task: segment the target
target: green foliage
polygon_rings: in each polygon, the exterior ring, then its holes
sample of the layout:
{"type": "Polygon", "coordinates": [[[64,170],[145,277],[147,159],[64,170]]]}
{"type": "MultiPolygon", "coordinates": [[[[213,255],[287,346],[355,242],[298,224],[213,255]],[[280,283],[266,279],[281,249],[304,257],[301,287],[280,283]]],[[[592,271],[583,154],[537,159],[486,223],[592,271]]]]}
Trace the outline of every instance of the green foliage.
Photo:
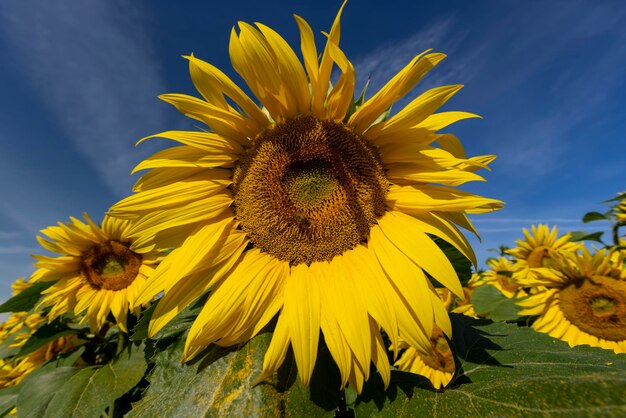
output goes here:
{"type": "Polygon", "coordinates": [[[58,318],[48,324],[44,324],[34,333],[30,337],[19,350],[16,357],[21,357],[30,353],[36,350],[42,346],[59,338],[74,333],[78,333],[79,330],[71,328],[59,318],[58,318]]]}
{"type": "MultiPolygon", "coordinates": [[[[366,385],[362,396],[348,398],[348,406],[355,410],[357,416],[527,416],[567,416],[592,414],[626,414],[626,405],[622,397],[626,368],[626,358],[598,348],[582,347],[571,348],[565,343],[517,324],[491,323],[453,314],[453,348],[459,357],[459,367],[463,372],[446,391],[434,391],[425,378],[393,370],[391,385],[385,391],[379,376],[374,375],[366,385]]],[[[322,348],[310,388],[302,388],[292,361],[289,357],[273,382],[255,385],[271,335],[262,334],[238,350],[211,347],[198,359],[187,365],[180,363],[184,343],[181,338],[164,343],[155,356],[155,366],[148,375],[150,385],[139,402],[134,403],[129,417],[174,416],[190,417],[246,415],[251,416],[291,416],[308,417],[333,416],[338,399],[336,367],[328,363],[328,356],[322,348]]]]}
{"type": "Polygon", "coordinates": [[[585,214],[582,219],[583,223],[587,223],[595,221],[604,220],[610,220],[611,218],[611,211],[609,211],[603,214],[595,211],[593,211],[585,214]]]}
{"type": "MultiPolygon", "coordinates": [[[[193,417],[198,416],[236,416],[244,413],[249,416],[279,416],[284,408],[284,400],[275,386],[264,384],[254,385],[256,378],[260,375],[264,353],[268,346],[271,335],[266,333],[257,337],[238,350],[228,349],[215,346],[211,347],[198,359],[189,364],[181,364],[184,339],[177,340],[166,346],[154,356],[155,366],[146,379],[151,383],[140,402],[135,403],[128,417],[178,416],[193,417]]],[[[308,404],[308,396],[300,398],[308,410],[313,406],[308,404]]]]}
{"type": "Polygon", "coordinates": [[[506,297],[502,292],[492,285],[487,284],[477,288],[472,292],[471,301],[477,314],[482,317],[490,319],[494,321],[513,321],[518,320],[518,313],[521,309],[515,303],[515,299],[506,297]]]}
{"type": "Polygon", "coordinates": [[[42,292],[51,286],[55,282],[39,282],[33,284],[15,296],[0,305],[0,313],[13,312],[24,312],[29,311],[35,307],[41,296],[41,292],[42,292]]]}
{"type": "Polygon", "coordinates": [[[55,363],[50,363],[40,368],[26,377],[20,386],[22,387],[17,398],[17,407],[19,416],[35,417],[98,417],[116,400],[133,388],[142,378],[147,367],[143,354],[143,345],[128,347],[116,360],[101,367],[56,367],[55,363]]]}
{"type": "Polygon", "coordinates": [[[605,245],[601,238],[604,232],[598,232],[590,233],[582,231],[575,231],[570,233],[571,235],[571,241],[577,242],[582,241],[591,241],[600,243],[605,245]]]}
{"type": "Polygon", "coordinates": [[[0,417],[6,416],[15,406],[19,392],[21,386],[15,386],[0,390],[0,417]]]}
{"type": "Polygon", "coordinates": [[[392,383],[386,391],[382,391],[381,382],[376,385],[369,385],[354,406],[357,416],[519,416],[548,417],[595,416],[623,416],[626,412],[626,404],[623,396],[626,376],[626,356],[617,356],[610,351],[583,346],[571,348],[565,343],[525,327],[502,323],[483,324],[467,317],[452,314],[454,330],[453,342],[464,374],[452,383],[452,387],[442,392],[427,389],[423,379],[398,372],[392,373],[392,383]]]}

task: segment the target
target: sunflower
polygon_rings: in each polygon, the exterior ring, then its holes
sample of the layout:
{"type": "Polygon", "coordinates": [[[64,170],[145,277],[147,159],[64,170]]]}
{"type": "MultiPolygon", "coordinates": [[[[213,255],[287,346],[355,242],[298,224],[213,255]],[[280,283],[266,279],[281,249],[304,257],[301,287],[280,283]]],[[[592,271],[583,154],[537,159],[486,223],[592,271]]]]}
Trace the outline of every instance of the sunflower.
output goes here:
{"type": "Polygon", "coordinates": [[[532,326],[536,330],[567,342],[571,346],[586,344],[613,350],[617,353],[626,353],[626,281],[623,276],[623,263],[615,264],[611,262],[609,254],[604,250],[593,254],[583,248],[580,254],[573,254],[560,262],[557,276],[542,276],[541,281],[531,280],[519,284],[536,289],[536,293],[517,303],[524,308],[519,314],[539,316],[532,326]]]}
{"type": "Polygon", "coordinates": [[[581,243],[571,241],[571,234],[567,233],[559,237],[556,225],[550,230],[547,225],[540,224],[536,226],[532,225],[530,233],[525,227],[523,231],[525,238],[524,240],[517,240],[518,247],[508,250],[507,253],[517,258],[515,264],[517,268],[514,274],[514,279],[523,281],[543,275],[553,275],[554,271],[551,269],[559,259],[565,255],[573,253],[582,248],[581,243]]]}
{"type": "Polygon", "coordinates": [[[406,349],[402,354],[395,364],[398,370],[421,375],[429,379],[435,389],[440,389],[448,385],[454,376],[455,370],[455,363],[454,356],[447,340],[442,330],[434,325],[430,340],[431,346],[427,353],[419,351],[412,347],[404,345],[401,340],[400,347],[405,347],[406,349]]]}
{"type": "Polygon", "coordinates": [[[473,287],[476,287],[488,284],[494,286],[508,298],[512,298],[519,290],[519,286],[516,280],[513,279],[513,273],[519,269],[518,265],[505,257],[500,257],[496,259],[494,257],[486,262],[489,269],[474,277],[473,287]]]}
{"type": "Polygon", "coordinates": [[[72,333],[71,335],[61,337],[45,344],[34,351],[22,357],[9,359],[0,359],[0,388],[10,387],[19,384],[26,376],[32,372],[39,366],[46,362],[55,358],[61,354],[68,353],[85,342],[72,333]]]}
{"type": "Polygon", "coordinates": [[[161,257],[161,253],[148,243],[143,244],[128,236],[129,231],[134,230],[130,222],[106,216],[99,227],[84,213],[86,223],[71,216],[70,222],[49,227],[40,232],[50,240],[38,236],[38,241],[46,250],[59,254],[58,257],[35,255],[37,269],[31,277],[31,281],[53,281],[53,285],[42,292],[43,296],[40,306],[52,307],[46,317],[51,321],[63,314],[73,311],[75,315],[83,315],[80,322],[87,321],[93,333],[97,332],[105,322],[108,314],[112,313],[121,330],[127,333],[126,321],[128,310],[134,306],[139,288],[143,286],[161,257]]]}
{"type": "Polygon", "coordinates": [[[459,85],[440,87],[425,92],[392,117],[384,119],[386,110],[444,58],[443,54],[426,52],[416,56],[374,96],[362,103],[354,100],[355,69],[339,47],[341,7],[319,59],[312,30],[304,19],[295,16],[300,32],[304,66],[282,36],[263,24],[250,25],[242,22],[231,32],[229,50],[233,66],[262,104],[261,108],[221,71],[192,55],[187,56],[192,81],[204,100],[176,93],[159,96],[185,114],[206,124],[211,132],[168,131],[153,136],[171,139],[183,144],[161,151],[140,163],[135,170],[152,169],[137,182],[135,194],[112,206],[110,215],[135,220],[153,234],[145,239],[178,247],[169,254],[136,300],[144,304],[162,292],[148,331],[152,336],[190,303],[211,289],[211,294],[187,335],[184,360],[191,360],[211,343],[227,346],[245,343],[277,316],[273,337],[265,356],[261,380],[268,378],[279,367],[291,345],[302,383],[308,384],[316,361],[320,331],[341,373],[342,387],[349,381],[359,392],[373,362],[387,383],[390,369],[380,328],[387,334],[396,353],[400,336],[410,346],[426,353],[431,348],[430,337],[435,324],[450,336],[450,320],[432,282],[436,281],[462,298],[462,288],[451,264],[432,238],[436,236],[451,243],[473,261],[473,250],[455,225],[474,230],[466,214],[496,210],[502,203],[450,187],[483,178],[474,173],[494,159],[493,155],[467,158],[457,137],[437,132],[454,122],[476,116],[465,112],[432,113],[460,89],[459,85]],[[334,64],[339,70],[338,79],[329,90],[329,83],[334,64]]]}

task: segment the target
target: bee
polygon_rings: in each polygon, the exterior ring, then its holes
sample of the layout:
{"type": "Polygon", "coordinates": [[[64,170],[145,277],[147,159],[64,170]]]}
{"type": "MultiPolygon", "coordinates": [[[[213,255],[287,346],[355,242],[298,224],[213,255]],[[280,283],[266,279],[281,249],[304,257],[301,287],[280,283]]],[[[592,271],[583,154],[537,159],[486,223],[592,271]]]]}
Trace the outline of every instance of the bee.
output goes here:
{"type": "Polygon", "coordinates": [[[292,217],[293,220],[299,225],[304,227],[308,227],[310,224],[310,219],[303,215],[299,213],[294,213],[292,217]]]}

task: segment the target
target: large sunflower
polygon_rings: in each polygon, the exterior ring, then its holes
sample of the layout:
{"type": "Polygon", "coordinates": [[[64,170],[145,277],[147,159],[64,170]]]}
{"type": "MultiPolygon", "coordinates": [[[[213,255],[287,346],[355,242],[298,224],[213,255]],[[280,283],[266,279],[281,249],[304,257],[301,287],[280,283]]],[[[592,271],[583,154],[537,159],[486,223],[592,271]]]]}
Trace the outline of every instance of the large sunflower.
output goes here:
{"type": "Polygon", "coordinates": [[[106,320],[108,314],[112,313],[121,330],[127,333],[126,320],[128,312],[135,304],[138,291],[144,284],[162,255],[153,245],[143,243],[129,236],[129,232],[138,230],[127,221],[105,216],[101,226],[97,225],[84,213],[86,223],[72,217],[70,222],[51,226],[40,232],[50,240],[37,236],[39,243],[47,250],[61,255],[57,257],[35,255],[37,270],[32,274],[31,281],[54,281],[53,285],[44,291],[41,306],[51,307],[47,317],[51,321],[60,315],[73,311],[77,315],[82,315],[81,321],[87,320],[92,331],[97,332],[106,320]]]}
{"type": "Polygon", "coordinates": [[[626,281],[624,275],[622,260],[614,264],[605,250],[599,251],[593,255],[583,248],[580,254],[573,254],[560,262],[557,276],[542,276],[540,280],[521,281],[520,285],[537,292],[517,303],[524,308],[519,314],[539,316],[532,326],[536,330],[565,341],[571,346],[586,344],[613,350],[617,353],[626,353],[626,281]]]}
{"type": "Polygon", "coordinates": [[[178,247],[163,261],[136,301],[143,304],[163,292],[148,329],[152,336],[188,304],[211,289],[211,294],[188,334],[183,359],[190,360],[211,343],[228,346],[243,343],[259,332],[273,317],[279,316],[264,362],[262,380],[272,374],[284,359],[291,344],[302,382],[307,385],[315,365],[320,331],[340,371],[343,385],[350,381],[359,392],[373,362],[385,380],[389,380],[389,365],[380,331],[385,330],[397,352],[399,337],[418,350],[428,352],[434,323],[450,336],[450,320],[432,282],[436,281],[463,298],[462,288],[450,263],[431,237],[441,237],[474,261],[473,251],[455,224],[474,230],[465,214],[496,210],[502,203],[449,187],[483,179],[473,172],[493,160],[493,156],[466,157],[457,137],[437,132],[454,122],[476,116],[465,112],[433,113],[462,87],[458,85],[440,87],[425,92],[392,117],[384,120],[386,110],[444,58],[444,54],[425,52],[415,57],[373,97],[361,104],[354,101],[355,70],[339,47],[341,9],[332,25],[320,60],[310,25],[297,15],[304,66],[283,38],[265,25],[240,23],[231,33],[229,50],[232,64],[262,104],[262,109],[222,72],[192,55],[187,57],[193,83],[205,100],[176,93],[160,96],[181,112],[208,125],[211,132],[168,131],[153,136],[171,139],[183,144],[160,152],[140,163],[136,170],[153,169],[139,180],[133,195],[112,206],[111,215],[134,220],[154,234],[146,239],[178,247]],[[339,78],[329,90],[329,82],[334,64],[339,68],[339,78]]]}

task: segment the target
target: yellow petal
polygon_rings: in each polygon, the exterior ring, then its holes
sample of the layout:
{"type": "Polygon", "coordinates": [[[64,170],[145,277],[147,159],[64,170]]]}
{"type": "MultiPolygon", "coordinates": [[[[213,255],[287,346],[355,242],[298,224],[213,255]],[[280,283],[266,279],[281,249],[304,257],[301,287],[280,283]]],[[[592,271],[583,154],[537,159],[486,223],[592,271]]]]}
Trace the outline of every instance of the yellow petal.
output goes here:
{"type": "Polygon", "coordinates": [[[282,313],[278,319],[275,329],[274,329],[271,342],[265,354],[263,364],[263,370],[257,382],[267,380],[280,366],[283,362],[286,356],[291,338],[289,332],[288,320],[282,313]]]}
{"type": "Polygon", "coordinates": [[[269,125],[269,121],[266,115],[259,108],[233,81],[217,68],[206,62],[196,58],[192,55],[183,57],[190,61],[190,70],[193,66],[202,75],[201,79],[211,79],[211,86],[232,99],[245,113],[257,123],[259,127],[265,127],[269,125]]]}
{"type": "Polygon", "coordinates": [[[352,103],[354,99],[354,90],[356,75],[354,68],[341,49],[333,43],[329,43],[328,46],[329,53],[335,64],[336,62],[342,73],[337,83],[333,88],[328,97],[327,110],[328,117],[337,121],[342,121],[345,117],[349,107],[352,103]]]}
{"type": "Polygon", "coordinates": [[[395,246],[414,262],[460,298],[463,298],[463,292],[462,287],[454,270],[450,262],[441,250],[424,232],[413,218],[400,212],[395,211],[387,212],[383,217],[378,220],[379,225],[382,231],[395,246]]]}
{"type": "Polygon", "coordinates": [[[207,153],[207,151],[188,146],[176,146],[160,151],[145,159],[133,169],[132,174],[138,171],[146,169],[162,167],[206,168],[219,167],[232,167],[234,162],[238,159],[238,154],[230,153],[226,150],[222,150],[217,148],[211,153],[207,153]]]}
{"type": "Polygon", "coordinates": [[[308,267],[304,263],[291,268],[291,274],[285,282],[285,302],[281,316],[285,318],[291,339],[295,359],[300,377],[303,385],[307,387],[316,361],[320,329],[320,290],[317,282],[310,272],[308,267]]]}
{"type": "Polygon", "coordinates": [[[396,101],[408,93],[423,76],[440,62],[445,56],[444,54],[434,53],[428,55],[426,51],[411,60],[412,61],[398,73],[378,92],[361,106],[349,119],[348,124],[354,127],[357,132],[362,133],[388,108],[396,101]]]}
{"type": "Polygon", "coordinates": [[[283,83],[287,85],[291,92],[292,97],[296,98],[292,106],[296,106],[299,113],[304,114],[308,113],[310,109],[310,94],[307,79],[303,68],[296,55],[287,42],[276,32],[270,28],[260,23],[255,23],[265,37],[270,47],[273,51],[277,58],[275,64],[278,67],[283,83]]]}
{"type": "Polygon", "coordinates": [[[479,196],[466,192],[457,189],[431,185],[409,185],[405,186],[391,185],[387,197],[387,201],[390,207],[409,214],[414,215],[435,211],[452,212],[461,212],[478,209],[491,210],[496,210],[502,206],[501,201],[496,200],[479,196]]]}
{"type": "Polygon", "coordinates": [[[333,63],[333,59],[330,52],[331,44],[338,46],[340,39],[340,21],[342,12],[348,0],[344,0],[335,18],[328,36],[327,42],[322,56],[316,85],[311,85],[314,89],[312,92],[312,109],[314,114],[320,118],[325,119],[326,117],[326,109],[323,107],[326,100],[326,96],[332,70],[333,63]]]}
{"type": "Polygon", "coordinates": [[[388,134],[402,132],[411,127],[418,125],[439,108],[463,87],[462,85],[452,85],[448,86],[444,86],[431,89],[425,92],[412,101],[399,112],[388,120],[379,125],[381,134],[388,134]]]}

